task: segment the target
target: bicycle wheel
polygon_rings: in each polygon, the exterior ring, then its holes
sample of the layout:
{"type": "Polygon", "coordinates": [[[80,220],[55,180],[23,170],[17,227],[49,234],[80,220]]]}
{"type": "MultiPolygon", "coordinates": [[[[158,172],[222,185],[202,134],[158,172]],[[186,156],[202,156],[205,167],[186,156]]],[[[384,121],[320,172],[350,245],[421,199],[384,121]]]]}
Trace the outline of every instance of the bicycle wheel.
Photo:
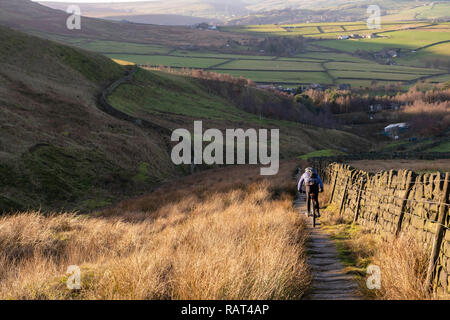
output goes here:
{"type": "Polygon", "coordinates": [[[316,215],[317,210],[315,204],[313,206],[313,226],[315,229],[316,225],[316,221],[317,213],[316,215]]]}

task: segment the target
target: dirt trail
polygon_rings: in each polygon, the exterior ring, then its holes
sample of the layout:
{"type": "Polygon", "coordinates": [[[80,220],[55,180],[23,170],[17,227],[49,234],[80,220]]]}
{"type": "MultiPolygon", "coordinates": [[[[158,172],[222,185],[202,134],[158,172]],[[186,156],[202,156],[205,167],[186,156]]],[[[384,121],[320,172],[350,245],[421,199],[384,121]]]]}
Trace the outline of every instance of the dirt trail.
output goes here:
{"type": "MultiPolygon", "coordinates": [[[[312,226],[312,218],[308,218],[308,226],[310,233],[310,238],[308,244],[308,262],[311,268],[313,275],[313,281],[310,290],[305,299],[310,300],[358,300],[362,298],[358,291],[358,286],[354,280],[352,275],[345,273],[345,267],[338,257],[337,247],[325,232],[320,228],[320,224],[314,228],[312,226]]],[[[295,207],[300,214],[304,214],[306,210],[305,196],[303,195],[294,202],[295,207]]]]}

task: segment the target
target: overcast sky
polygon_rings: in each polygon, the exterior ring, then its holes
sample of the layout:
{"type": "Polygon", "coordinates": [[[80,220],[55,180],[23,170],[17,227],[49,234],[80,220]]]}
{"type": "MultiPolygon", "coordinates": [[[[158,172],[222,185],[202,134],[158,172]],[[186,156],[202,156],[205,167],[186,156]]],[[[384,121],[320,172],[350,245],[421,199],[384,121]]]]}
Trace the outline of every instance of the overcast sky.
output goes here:
{"type": "Polygon", "coordinates": [[[31,1],[38,2],[56,2],[75,3],[103,3],[122,2],[130,2],[149,1],[156,1],[154,0],[33,0],[31,1]]]}

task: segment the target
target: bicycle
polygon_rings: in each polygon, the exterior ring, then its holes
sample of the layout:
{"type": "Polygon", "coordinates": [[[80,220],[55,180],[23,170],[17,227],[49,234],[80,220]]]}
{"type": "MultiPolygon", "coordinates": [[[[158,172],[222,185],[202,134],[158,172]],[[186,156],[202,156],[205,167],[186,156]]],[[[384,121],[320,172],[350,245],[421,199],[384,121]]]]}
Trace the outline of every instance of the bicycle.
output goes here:
{"type": "MultiPolygon", "coordinates": [[[[310,198],[310,202],[312,199],[312,206],[313,216],[312,214],[313,220],[313,228],[315,228],[317,224],[317,218],[319,218],[319,209],[317,205],[318,203],[318,201],[314,200],[314,199],[318,198],[318,194],[312,193],[309,198],[310,198]]],[[[306,193],[302,192],[305,196],[305,201],[309,200],[308,199],[308,197],[306,197],[306,193]]],[[[307,212],[309,218],[311,216],[310,212],[307,212]]]]}
{"type": "MultiPolygon", "coordinates": [[[[311,201],[313,202],[313,228],[317,227],[316,226],[316,219],[319,217],[318,212],[317,201],[313,201],[315,200],[311,201]]],[[[318,197],[318,195],[313,195],[316,196],[318,197]]]]}

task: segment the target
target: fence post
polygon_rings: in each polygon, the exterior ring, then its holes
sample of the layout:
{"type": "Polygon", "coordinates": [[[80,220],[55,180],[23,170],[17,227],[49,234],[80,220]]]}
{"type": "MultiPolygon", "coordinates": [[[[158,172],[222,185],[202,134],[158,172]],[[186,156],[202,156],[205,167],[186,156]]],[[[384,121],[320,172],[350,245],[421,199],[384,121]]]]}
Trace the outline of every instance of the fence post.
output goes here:
{"type": "Polygon", "coordinates": [[[330,203],[333,203],[333,201],[335,190],[336,185],[339,172],[337,169],[334,173],[334,178],[332,190],[330,197],[330,203]]]}
{"type": "Polygon", "coordinates": [[[406,188],[405,192],[399,212],[399,216],[397,224],[396,232],[395,233],[395,238],[396,236],[397,238],[400,233],[404,216],[404,212],[410,192],[411,191],[414,184],[412,180],[413,180],[413,172],[410,171],[406,182],[406,188]]]}
{"type": "Polygon", "coordinates": [[[445,223],[447,218],[448,212],[448,199],[450,191],[449,184],[449,173],[447,172],[445,176],[444,186],[443,191],[439,213],[438,223],[436,229],[434,240],[428,268],[426,282],[426,289],[429,290],[431,288],[435,274],[436,268],[436,264],[439,257],[445,223]]]}
{"type": "Polygon", "coordinates": [[[349,178],[348,174],[346,178],[345,186],[341,200],[340,205],[339,212],[339,216],[342,216],[342,212],[344,205],[345,200],[348,187],[349,178]]]}
{"type": "Polygon", "coordinates": [[[362,195],[362,191],[364,184],[364,179],[361,179],[360,177],[359,189],[357,199],[356,208],[354,216],[353,224],[355,224],[357,221],[359,216],[360,206],[361,199],[362,195]]]}

